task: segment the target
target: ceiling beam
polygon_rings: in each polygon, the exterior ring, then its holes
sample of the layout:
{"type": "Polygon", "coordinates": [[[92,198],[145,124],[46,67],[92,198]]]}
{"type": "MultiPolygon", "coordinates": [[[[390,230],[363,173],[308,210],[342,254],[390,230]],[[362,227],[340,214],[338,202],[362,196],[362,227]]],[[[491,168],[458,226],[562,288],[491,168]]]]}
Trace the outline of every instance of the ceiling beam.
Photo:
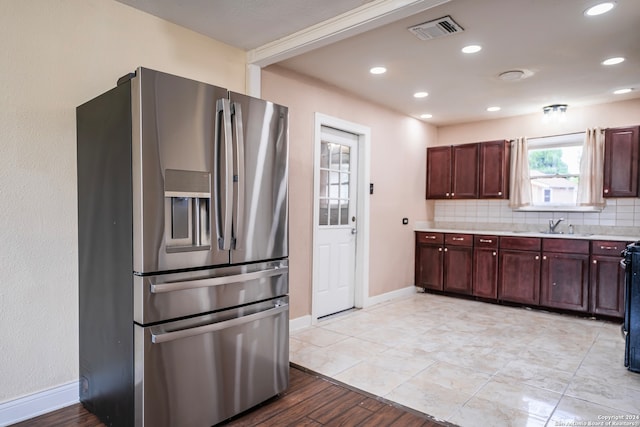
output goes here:
{"type": "Polygon", "coordinates": [[[263,67],[279,62],[309,51],[407,17],[450,1],[451,0],[374,0],[357,8],[304,29],[290,35],[251,50],[247,51],[247,63],[263,67]]]}

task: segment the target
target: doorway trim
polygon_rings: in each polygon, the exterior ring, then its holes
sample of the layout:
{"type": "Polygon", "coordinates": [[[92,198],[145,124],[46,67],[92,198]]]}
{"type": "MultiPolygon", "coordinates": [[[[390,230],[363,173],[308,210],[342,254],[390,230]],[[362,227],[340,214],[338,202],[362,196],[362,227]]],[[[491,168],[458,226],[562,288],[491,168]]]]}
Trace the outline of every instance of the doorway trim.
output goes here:
{"type": "Polygon", "coordinates": [[[366,304],[369,291],[369,238],[370,234],[369,219],[370,202],[369,197],[371,128],[366,126],[316,112],[314,130],[314,145],[313,214],[312,263],[311,323],[316,325],[318,321],[315,298],[319,265],[316,260],[318,255],[316,246],[319,220],[318,216],[319,166],[320,161],[321,129],[323,125],[354,134],[358,136],[358,162],[357,213],[358,218],[356,224],[357,229],[356,240],[354,304],[356,308],[363,308],[366,304]]]}

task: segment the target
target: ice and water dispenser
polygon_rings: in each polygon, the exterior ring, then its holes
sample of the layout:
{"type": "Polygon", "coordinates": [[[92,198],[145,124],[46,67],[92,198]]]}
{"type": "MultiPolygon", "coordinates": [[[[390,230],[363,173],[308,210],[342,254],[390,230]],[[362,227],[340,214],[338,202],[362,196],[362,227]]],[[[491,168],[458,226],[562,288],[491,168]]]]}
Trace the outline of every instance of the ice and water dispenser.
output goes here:
{"type": "Polygon", "coordinates": [[[166,169],[165,174],[164,192],[165,202],[165,224],[166,248],[167,252],[181,252],[203,250],[209,250],[211,246],[210,216],[211,212],[211,177],[209,172],[202,172],[166,169]]]}

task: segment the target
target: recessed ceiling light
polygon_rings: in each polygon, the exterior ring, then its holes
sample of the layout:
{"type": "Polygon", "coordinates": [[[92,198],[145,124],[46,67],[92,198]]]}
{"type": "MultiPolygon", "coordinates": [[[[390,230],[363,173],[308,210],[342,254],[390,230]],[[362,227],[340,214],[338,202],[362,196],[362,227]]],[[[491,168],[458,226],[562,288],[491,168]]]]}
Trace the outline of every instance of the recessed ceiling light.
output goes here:
{"type": "Polygon", "coordinates": [[[624,61],[626,59],[622,57],[614,57],[604,60],[602,63],[602,65],[615,65],[620,63],[624,61]]]}
{"type": "Polygon", "coordinates": [[[416,98],[424,98],[428,96],[428,93],[426,92],[417,92],[412,95],[416,98]]]}
{"type": "Polygon", "coordinates": [[[489,112],[495,112],[501,110],[501,107],[497,106],[491,106],[486,109],[489,112]]]}
{"type": "Polygon", "coordinates": [[[625,94],[630,92],[634,89],[630,88],[622,88],[624,89],[619,89],[614,91],[613,93],[616,94],[625,94]]]}
{"type": "Polygon", "coordinates": [[[433,117],[432,114],[423,114],[419,116],[421,117],[419,118],[428,119],[433,117]]]}
{"type": "Polygon", "coordinates": [[[388,70],[384,67],[380,66],[375,66],[377,67],[373,67],[369,70],[371,74],[383,74],[388,70]]]}
{"type": "Polygon", "coordinates": [[[615,2],[604,2],[595,5],[585,10],[584,14],[587,16],[595,16],[603,14],[610,11],[615,6],[615,2]]]}
{"type": "Polygon", "coordinates": [[[462,50],[463,53],[474,53],[479,52],[482,48],[481,46],[477,45],[469,45],[462,48],[462,50]]]}

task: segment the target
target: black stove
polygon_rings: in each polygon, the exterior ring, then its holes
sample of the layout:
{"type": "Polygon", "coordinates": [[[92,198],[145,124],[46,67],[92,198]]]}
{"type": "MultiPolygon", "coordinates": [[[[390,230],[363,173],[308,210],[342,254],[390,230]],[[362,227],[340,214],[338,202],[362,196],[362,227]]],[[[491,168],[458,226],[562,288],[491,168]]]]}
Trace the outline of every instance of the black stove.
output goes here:
{"type": "Polygon", "coordinates": [[[625,339],[625,365],[631,371],[640,373],[640,240],[627,246],[620,256],[624,257],[620,264],[625,268],[625,306],[624,323],[622,327],[623,335],[625,339]]]}

